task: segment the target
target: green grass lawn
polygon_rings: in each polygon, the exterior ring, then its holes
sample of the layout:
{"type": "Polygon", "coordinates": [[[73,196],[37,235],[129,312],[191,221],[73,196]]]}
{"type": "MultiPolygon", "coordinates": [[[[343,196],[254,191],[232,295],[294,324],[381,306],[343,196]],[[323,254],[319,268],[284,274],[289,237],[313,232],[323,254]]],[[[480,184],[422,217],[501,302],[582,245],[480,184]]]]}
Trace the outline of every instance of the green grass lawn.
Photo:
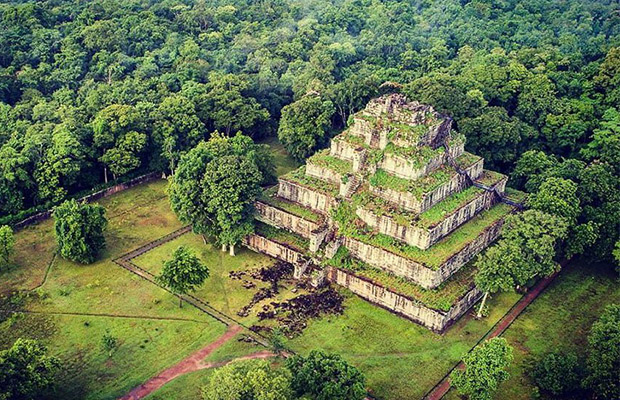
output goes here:
{"type": "Polygon", "coordinates": [[[276,136],[266,138],[258,142],[259,143],[268,145],[271,149],[274,158],[274,162],[276,167],[276,174],[280,176],[298,168],[301,164],[292,158],[288,153],[282,144],[278,140],[276,136]]]}
{"type": "MultiPolygon", "coordinates": [[[[57,378],[58,389],[46,396],[53,399],[113,399],[122,395],[145,380],[220,336],[226,330],[224,325],[192,307],[179,308],[174,298],[167,292],[121,268],[112,261],[115,257],[172,231],[182,226],[171,211],[164,193],[165,181],[157,181],[125,191],[101,201],[106,208],[110,223],[106,234],[107,248],[98,262],[88,266],[75,264],[58,257],[51,266],[46,280],[25,303],[23,311],[36,313],[19,314],[0,323],[0,348],[7,348],[19,337],[39,338],[62,362],[63,367],[57,378]],[[106,328],[119,339],[120,346],[110,359],[99,347],[106,328]]],[[[55,247],[52,221],[46,221],[16,233],[17,246],[14,260],[18,267],[0,275],[3,288],[14,290],[28,290],[41,283],[55,247]]]]}
{"type": "MultiPolygon", "coordinates": [[[[612,303],[620,303],[620,288],[612,266],[592,265],[584,260],[578,260],[567,267],[554,281],[519,317],[503,334],[513,348],[514,360],[509,369],[510,379],[501,385],[496,395],[496,399],[532,399],[535,388],[528,375],[528,365],[546,353],[557,350],[575,352],[582,360],[586,352],[587,336],[592,324],[598,317],[606,305],[612,303]]],[[[452,389],[445,399],[458,399],[456,391],[452,389]]]]}
{"type": "Polygon", "coordinates": [[[194,400],[201,399],[201,388],[208,384],[211,376],[215,370],[213,369],[202,369],[179,377],[171,381],[155,392],[144,398],[146,400],[194,400]]]}
{"type": "Polygon", "coordinates": [[[330,317],[312,321],[301,336],[290,341],[286,344],[294,350],[305,354],[314,348],[339,353],[347,360],[360,368],[367,378],[367,384],[378,399],[420,399],[477,341],[514,303],[519,297],[515,294],[504,294],[494,297],[491,301],[491,315],[483,320],[477,321],[469,315],[462,318],[443,335],[438,335],[418,325],[371,304],[343,289],[346,296],[344,315],[330,317]]]}
{"type": "Polygon", "coordinates": [[[230,271],[249,271],[273,265],[275,260],[267,256],[249,250],[239,246],[234,257],[225,252],[221,252],[218,247],[210,243],[205,245],[201,236],[189,232],[132,260],[132,262],[144,269],[156,275],[160,273],[165,260],[169,259],[174,249],[182,245],[192,249],[195,253],[210,269],[210,275],[205,284],[194,292],[195,296],[209,303],[212,307],[245,324],[252,324],[258,321],[255,313],[265,304],[275,301],[281,301],[296,295],[290,291],[295,286],[290,282],[281,282],[280,293],[276,297],[264,300],[256,304],[247,317],[241,317],[236,314],[250,302],[254,294],[262,287],[269,287],[269,284],[252,279],[248,279],[257,284],[256,288],[244,289],[242,280],[234,280],[229,277],[230,271]]]}

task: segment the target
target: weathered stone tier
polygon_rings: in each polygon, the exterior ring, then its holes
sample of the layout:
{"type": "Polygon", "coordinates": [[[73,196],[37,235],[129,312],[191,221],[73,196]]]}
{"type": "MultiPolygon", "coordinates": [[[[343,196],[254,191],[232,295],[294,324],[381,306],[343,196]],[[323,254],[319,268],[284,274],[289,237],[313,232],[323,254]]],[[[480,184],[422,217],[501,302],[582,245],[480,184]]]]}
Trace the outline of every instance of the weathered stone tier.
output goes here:
{"type": "Polygon", "coordinates": [[[260,235],[261,234],[251,234],[242,241],[244,245],[254,251],[265,254],[283,261],[288,262],[294,265],[303,265],[308,261],[308,257],[299,250],[260,235]]]}
{"type": "MultiPolygon", "coordinates": [[[[343,242],[352,256],[370,265],[410,280],[427,289],[433,289],[440,285],[498,237],[503,223],[503,219],[494,222],[479,233],[476,237],[454,252],[437,266],[428,265],[424,260],[395,253],[391,249],[377,246],[353,237],[344,237],[343,242]]],[[[433,248],[425,251],[433,252],[433,248]]]]}
{"type": "Polygon", "coordinates": [[[278,192],[278,196],[287,200],[298,203],[304,206],[323,213],[328,213],[330,209],[335,206],[336,202],[335,195],[326,191],[322,191],[315,187],[284,178],[280,178],[279,181],[278,192]]]}
{"type": "MultiPolygon", "coordinates": [[[[417,217],[410,213],[402,213],[392,214],[389,207],[386,211],[385,205],[379,205],[377,210],[373,201],[356,206],[356,215],[364,222],[381,233],[392,237],[423,250],[427,249],[482,211],[488,209],[500,200],[494,191],[487,191],[470,186],[466,191],[452,195],[417,217]]],[[[488,186],[502,193],[505,187],[507,177],[500,175],[495,181],[487,182],[488,186]]]]}
{"type": "MultiPolygon", "coordinates": [[[[462,190],[470,184],[468,177],[453,170],[450,171],[451,177],[443,183],[428,191],[420,194],[405,190],[400,190],[386,186],[373,185],[372,180],[369,189],[371,193],[395,204],[404,209],[418,214],[424,212],[454,193],[462,190]]],[[[482,175],[483,169],[483,159],[479,158],[473,163],[463,169],[472,179],[477,179],[482,175]]],[[[450,170],[448,166],[444,166],[445,170],[450,170]]]]}
{"type": "Polygon", "coordinates": [[[333,267],[328,267],[326,276],[328,280],[348,289],[370,302],[422,325],[436,332],[442,332],[476,303],[482,294],[477,288],[473,287],[463,296],[456,301],[448,311],[433,309],[410,297],[387,288],[367,278],[359,276],[352,272],[333,267]]]}

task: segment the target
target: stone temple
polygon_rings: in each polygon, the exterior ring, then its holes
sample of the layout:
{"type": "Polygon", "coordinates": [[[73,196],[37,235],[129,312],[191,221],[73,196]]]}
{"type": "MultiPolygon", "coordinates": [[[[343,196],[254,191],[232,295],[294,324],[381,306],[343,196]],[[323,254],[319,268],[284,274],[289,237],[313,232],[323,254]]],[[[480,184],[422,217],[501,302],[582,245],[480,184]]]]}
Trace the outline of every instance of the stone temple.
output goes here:
{"type": "Polygon", "coordinates": [[[498,237],[504,218],[518,207],[522,193],[512,191],[508,197],[505,191],[507,176],[484,169],[484,159],[464,150],[465,138],[450,128],[453,120],[436,112],[430,106],[408,101],[401,94],[390,94],[371,100],[365,109],[351,117],[348,129],[332,139],[330,148],[319,152],[308,159],[306,165],[279,178],[279,184],[267,190],[256,204],[258,222],[256,232],[245,239],[245,245],[254,250],[291,263],[295,266],[295,278],[311,280],[314,286],[328,281],[345,287],[368,301],[438,332],[442,331],[471,308],[481,295],[473,280],[475,274],[472,259],[498,237]]]}

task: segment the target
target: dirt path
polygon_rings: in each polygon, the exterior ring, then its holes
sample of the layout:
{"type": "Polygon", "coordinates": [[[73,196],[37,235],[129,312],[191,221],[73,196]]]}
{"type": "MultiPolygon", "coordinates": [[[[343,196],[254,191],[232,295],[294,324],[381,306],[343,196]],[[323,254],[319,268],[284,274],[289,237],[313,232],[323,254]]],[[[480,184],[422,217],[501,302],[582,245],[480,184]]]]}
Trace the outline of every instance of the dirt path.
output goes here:
{"type": "MultiPolygon", "coordinates": [[[[504,316],[490,331],[487,335],[480,340],[470,351],[485,339],[489,339],[495,337],[500,336],[517,318],[548,286],[557,276],[559,272],[558,272],[537,282],[504,316]]],[[[464,364],[460,362],[423,398],[426,400],[440,400],[445,396],[451,387],[449,375],[454,369],[464,369],[464,364]]],[[[562,262],[562,268],[564,268],[568,262],[562,262]]]]}
{"type": "MultiPolygon", "coordinates": [[[[136,400],[141,399],[155,391],[178,376],[202,369],[223,366],[231,361],[215,363],[203,363],[203,359],[230,340],[244,329],[238,325],[231,325],[225,333],[216,340],[205,347],[192,354],[178,363],[161,372],[156,376],[150,379],[143,384],[133,389],[126,395],[120,398],[120,400],[136,400]]],[[[250,355],[238,358],[237,360],[249,359],[266,358],[274,356],[274,354],[268,351],[261,351],[250,355]]]]}

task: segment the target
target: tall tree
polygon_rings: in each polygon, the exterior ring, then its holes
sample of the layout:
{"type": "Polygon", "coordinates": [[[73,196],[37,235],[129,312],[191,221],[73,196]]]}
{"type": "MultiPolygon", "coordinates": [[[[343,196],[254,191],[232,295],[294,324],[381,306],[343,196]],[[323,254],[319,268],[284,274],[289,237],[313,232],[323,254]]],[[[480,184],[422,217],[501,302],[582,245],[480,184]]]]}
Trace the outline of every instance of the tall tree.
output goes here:
{"type": "Polygon", "coordinates": [[[9,264],[10,255],[12,254],[15,243],[15,239],[13,234],[13,230],[8,226],[4,225],[5,226],[0,226],[0,258],[2,261],[1,265],[5,265],[5,266],[9,264]]]}
{"type": "Polygon", "coordinates": [[[182,221],[192,224],[194,232],[204,235],[214,236],[222,246],[223,251],[229,246],[231,255],[234,255],[234,246],[245,236],[253,231],[253,202],[260,193],[260,185],[265,182],[265,175],[272,174],[273,166],[271,159],[262,155],[262,147],[258,147],[246,141],[251,139],[238,136],[229,139],[217,133],[207,142],[202,142],[182,158],[177,172],[170,183],[170,199],[172,208],[182,221]]]}
{"type": "Polygon", "coordinates": [[[101,154],[99,158],[104,164],[104,181],[108,181],[107,171],[108,167],[115,176],[122,175],[138,167],[141,163],[140,154],[145,147],[147,139],[146,135],[137,131],[141,129],[141,120],[138,112],[133,106],[113,104],[98,112],[92,123],[93,133],[93,142],[101,154]]]}
{"type": "Polygon", "coordinates": [[[331,122],[331,118],[335,111],[332,102],[328,100],[323,100],[319,94],[314,93],[310,93],[293,103],[286,106],[282,109],[282,115],[278,132],[278,137],[291,155],[298,160],[302,161],[314,152],[327,141],[329,134],[331,122]]]}
{"type": "Polygon", "coordinates": [[[206,386],[202,388],[202,399],[207,400],[288,400],[293,399],[290,383],[290,372],[285,368],[274,369],[266,360],[250,360],[233,362],[221,368],[217,369],[206,386]]]}
{"type": "Polygon", "coordinates": [[[180,95],[172,95],[163,99],[153,115],[154,123],[154,136],[155,140],[159,145],[163,159],[167,160],[169,170],[174,174],[178,162],[181,156],[197,144],[205,135],[205,127],[198,117],[193,103],[185,97],[180,95]]]}
{"type": "Polygon", "coordinates": [[[84,264],[88,264],[94,262],[98,256],[99,252],[105,247],[105,239],[104,232],[108,222],[105,215],[105,208],[100,205],[81,204],[73,199],[63,203],[54,209],[55,233],[59,252],[62,257],[84,264]]]}
{"type": "Polygon", "coordinates": [[[157,281],[179,296],[179,304],[182,308],[182,297],[180,296],[195,290],[196,287],[202,285],[209,276],[209,270],[193,252],[184,246],[179,246],[172,254],[172,258],[164,262],[163,268],[161,274],[157,277],[157,281]]]}
{"type": "Polygon", "coordinates": [[[0,398],[8,400],[34,399],[41,398],[47,389],[53,384],[54,373],[60,366],[60,361],[56,358],[47,355],[47,348],[36,341],[27,339],[19,338],[9,349],[0,351],[0,398]]]}
{"type": "Polygon", "coordinates": [[[491,400],[500,383],[508,379],[509,375],[505,370],[513,360],[512,349],[504,338],[493,338],[476,347],[462,359],[465,366],[464,370],[456,369],[450,374],[452,384],[460,394],[465,395],[472,400],[491,400]]]}
{"type": "Polygon", "coordinates": [[[620,398],[620,305],[616,304],[610,304],[605,309],[597,321],[594,323],[588,336],[588,351],[587,366],[589,374],[585,382],[587,386],[593,390],[597,398],[604,399],[616,399],[620,398]]]}

